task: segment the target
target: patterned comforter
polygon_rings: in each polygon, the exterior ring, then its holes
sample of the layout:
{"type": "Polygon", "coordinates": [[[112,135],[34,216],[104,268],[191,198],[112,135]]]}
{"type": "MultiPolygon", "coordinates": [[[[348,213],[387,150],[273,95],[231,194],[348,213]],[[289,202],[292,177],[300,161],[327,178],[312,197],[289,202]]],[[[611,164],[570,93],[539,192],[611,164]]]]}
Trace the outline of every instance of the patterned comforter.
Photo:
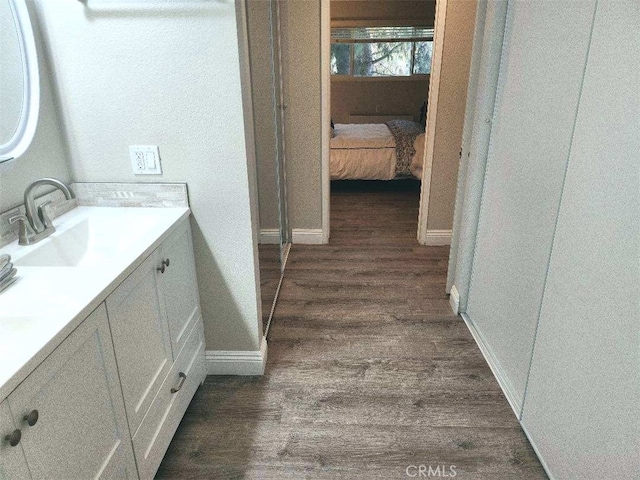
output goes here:
{"type": "Polygon", "coordinates": [[[425,131],[421,124],[407,120],[392,120],[385,123],[393,135],[396,143],[396,177],[412,176],[410,168],[412,160],[416,152],[414,145],[416,138],[425,131]]]}

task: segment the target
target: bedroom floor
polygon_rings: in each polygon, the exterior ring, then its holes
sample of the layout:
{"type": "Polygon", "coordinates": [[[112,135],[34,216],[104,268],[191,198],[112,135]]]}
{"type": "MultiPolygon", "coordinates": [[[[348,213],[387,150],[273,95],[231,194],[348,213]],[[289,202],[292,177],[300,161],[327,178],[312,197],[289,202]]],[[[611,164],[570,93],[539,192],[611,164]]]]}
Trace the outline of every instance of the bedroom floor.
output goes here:
{"type": "Polygon", "coordinates": [[[376,191],[368,192],[334,189],[332,194],[332,221],[331,244],[324,246],[293,245],[270,336],[267,369],[264,377],[208,377],[190,405],[157,475],[161,478],[260,479],[401,479],[416,476],[421,465],[451,475],[452,467],[460,479],[545,479],[545,474],[474,341],[462,320],[452,315],[444,292],[449,247],[419,247],[416,237],[419,192],[376,191]]]}

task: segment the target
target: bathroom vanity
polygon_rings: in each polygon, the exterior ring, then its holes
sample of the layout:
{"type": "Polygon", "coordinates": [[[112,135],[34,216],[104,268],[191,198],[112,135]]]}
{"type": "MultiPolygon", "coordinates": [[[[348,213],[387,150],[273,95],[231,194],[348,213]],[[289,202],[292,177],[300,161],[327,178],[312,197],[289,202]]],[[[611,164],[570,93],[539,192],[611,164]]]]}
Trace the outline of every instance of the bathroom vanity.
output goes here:
{"type": "Polygon", "coordinates": [[[206,376],[203,335],[188,208],[121,208],[77,207],[54,221],[58,231],[36,245],[21,247],[15,242],[0,250],[11,255],[20,279],[0,296],[0,478],[153,478],[193,395],[206,376]]]}

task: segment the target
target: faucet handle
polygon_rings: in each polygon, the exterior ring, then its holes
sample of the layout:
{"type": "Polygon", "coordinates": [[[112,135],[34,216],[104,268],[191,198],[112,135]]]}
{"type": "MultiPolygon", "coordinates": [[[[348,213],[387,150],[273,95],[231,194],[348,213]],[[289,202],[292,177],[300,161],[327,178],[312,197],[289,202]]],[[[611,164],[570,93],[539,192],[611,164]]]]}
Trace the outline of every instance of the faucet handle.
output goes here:
{"type": "Polygon", "coordinates": [[[39,206],[37,210],[38,212],[38,216],[42,222],[46,229],[53,227],[52,222],[52,221],[48,214],[47,215],[46,207],[52,203],[50,200],[43,203],[39,206]]]}
{"type": "Polygon", "coordinates": [[[9,223],[12,224],[13,224],[20,221],[23,223],[28,222],[27,219],[26,215],[22,214],[19,214],[9,218],[9,223]]]}
{"type": "Polygon", "coordinates": [[[9,221],[10,224],[19,223],[19,245],[27,245],[29,241],[29,236],[33,234],[33,230],[30,225],[27,218],[25,214],[20,214],[10,218],[9,221]]]}

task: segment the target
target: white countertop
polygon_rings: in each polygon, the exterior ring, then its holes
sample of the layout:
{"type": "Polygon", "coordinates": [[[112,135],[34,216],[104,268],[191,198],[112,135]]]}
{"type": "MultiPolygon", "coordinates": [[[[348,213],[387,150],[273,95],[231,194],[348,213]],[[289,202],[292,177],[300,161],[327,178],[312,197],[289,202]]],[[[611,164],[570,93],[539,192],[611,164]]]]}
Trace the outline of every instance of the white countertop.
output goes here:
{"type": "Polygon", "coordinates": [[[121,208],[79,207],[54,220],[57,231],[50,237],[32,246],[20,247],[16,242],[0,249],[0,253],[9,253],[16,264],[28,259],[38,249],[44,252],[55,247],[63,238],[66,243],[73,232],[83,229],[82,246],[85,250],[81,259],[73,260],[81,266],[18,266],[18,281],[0,294],[0,402],[79,325],[148,255],[152,253],[181,221],[190,215],[189,208],[121,208]]]}

